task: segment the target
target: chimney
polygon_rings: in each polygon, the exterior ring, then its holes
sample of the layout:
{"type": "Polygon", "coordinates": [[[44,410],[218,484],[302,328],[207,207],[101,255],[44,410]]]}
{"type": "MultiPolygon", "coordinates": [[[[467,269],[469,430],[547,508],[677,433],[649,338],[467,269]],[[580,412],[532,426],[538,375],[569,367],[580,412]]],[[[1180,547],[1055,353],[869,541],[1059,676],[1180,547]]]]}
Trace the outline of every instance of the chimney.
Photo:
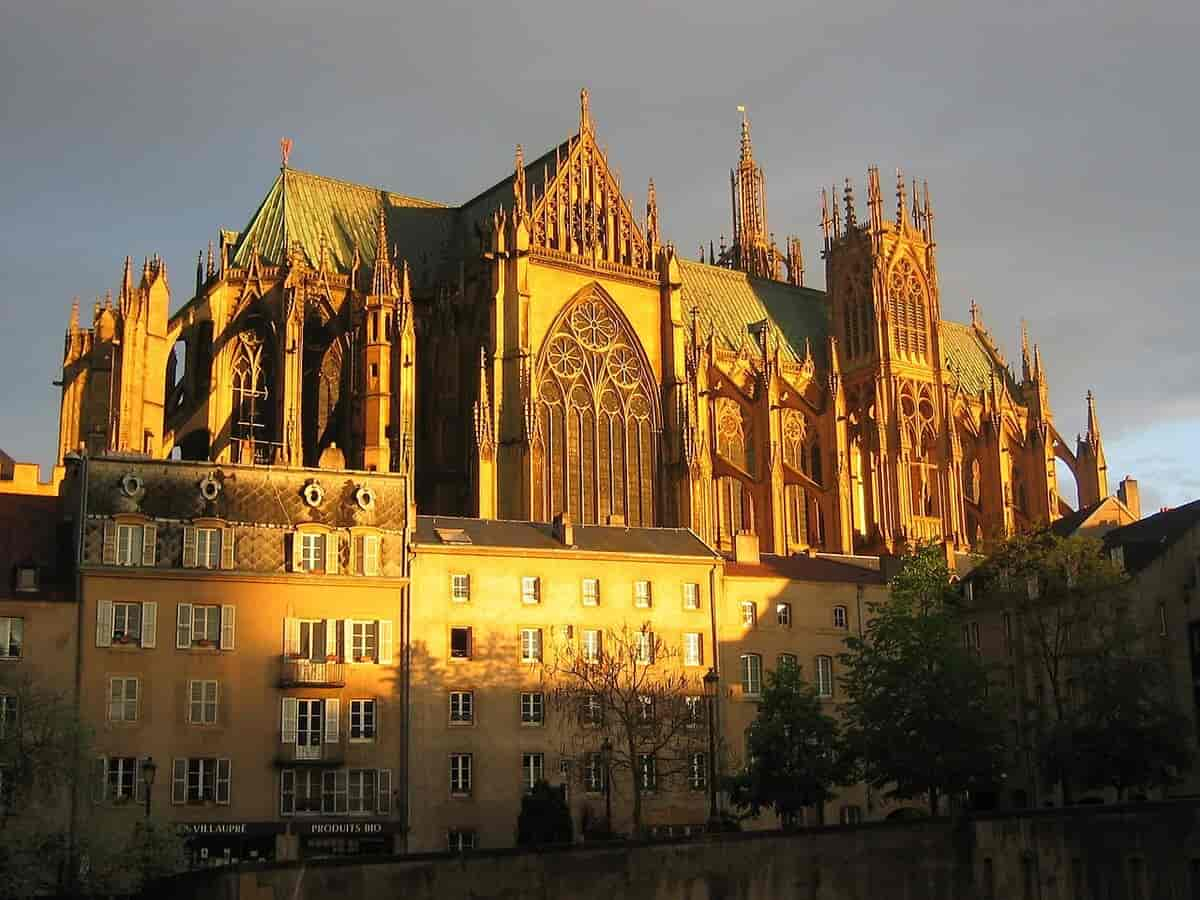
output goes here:
{"type": "Polygon", "coordinates": [[[1141,518],[1140,497],[1137,480],[1127,475],[1119,484],[1117,494],[1118,498],[1130,511],[1136,520],[1141,518]]]}
{"type": "Polygon", "coordinates": [[[755,533],[743,530],[736,533],[734,540],[734,561],[739,564],[756,565],[760,563],[759,539],[755,533]]]}
{"type": "Polygon", "coordinates": [[[552,527],[554,538],[565,546],[570,547],[575,546],[573,526],[570,516],[566,513],[559,513],[554,518],[552,527]]]}

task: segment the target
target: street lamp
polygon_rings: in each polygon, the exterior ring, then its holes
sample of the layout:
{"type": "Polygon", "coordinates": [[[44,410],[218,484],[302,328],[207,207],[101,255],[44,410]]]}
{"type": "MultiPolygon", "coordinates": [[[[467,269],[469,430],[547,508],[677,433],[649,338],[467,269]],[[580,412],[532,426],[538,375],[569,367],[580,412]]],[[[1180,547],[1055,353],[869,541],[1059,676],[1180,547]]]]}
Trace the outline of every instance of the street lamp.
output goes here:
{"type": "Polygon", "coordinates": [[[141,774],[143,783],[145,787],[145,817],[149,819],[151,807],[151,794],[157,770],[157,766],[152,756],[148,756],[143,762],[141,766],[141,774]]]}
{"type": "Polygon", "coordinates": [[[719,676],[714,667],[710,668],[703,678],[704,692],[706,700],[708,723],[708,781],[710,806],[708,827],[710,831],[718,830],[719,820],[717,805],[716,783],[715,732],[714,712],[719,682],[719,676]]]}
{"type": "Polygon", "coordinates": [[[613,747],[610,739],[606,737],[601,746],[600,753],[603,770],[606,813],[606,827],[610,837],[613,833],[612,820],[611,791],[611,768],[613,747]]]}

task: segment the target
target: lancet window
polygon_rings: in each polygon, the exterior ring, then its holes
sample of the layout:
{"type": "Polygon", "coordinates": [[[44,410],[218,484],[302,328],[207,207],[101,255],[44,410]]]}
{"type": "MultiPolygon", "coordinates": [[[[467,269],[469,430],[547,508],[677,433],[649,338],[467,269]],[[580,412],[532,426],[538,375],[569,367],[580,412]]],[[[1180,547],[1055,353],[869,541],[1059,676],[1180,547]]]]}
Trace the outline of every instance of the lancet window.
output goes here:
{"type": "Polygon", "coordinates": [[[717,451],[722,458],[753,476],[755,469],[755,459],[752,422],[744,409],[737,401],[727,397],[723,397],[716,400],[717,451]]]}
{"type": "Polygon", "coordinates": [[[871,292],[869,279],[860,261],[848,268],[842,280],[841,292],[843,297],[843,325],[845,345],[848,357],[852,359],[868,354],[874,350],[874,329],[871,292]]]}
{"type": "Polygon", "coordinates": [[[916,516],[935,517],[940,515],[940,500],[937,462],[933,459],[936,440],[936,413],[929,385],[915,386],[911,383],[905,383],[901,390],[900,405],[903,426],[910,453],[910,487],[911,513],[916,516]]]}
{"type": "Polygon", "coordinates": [[[718,544],[723,549],[733,550],[733,538],[740,531],[755,532],[753,497],[748,487],[739,479],[732,476],[721,476],[717,480],[718,514],[718,544]]]}
{"type": "Polygon", "coordinates": [[[235,461],[250,462],[245,453],[252,453],[255,461],[267,461],[269,445],[275,441],[274,420],[270,390],[272,372],[270,346],[262,327],[252,326],[239,333],[234,343],[234,356],[231,370],[233,390],[232,436],[235,440],[235,461]]]}
{"type": "Polygon", "coordinates": [[[808,509],[808,496],[804,487],[797,484],[787,484],[784,489],[785,493],[785,518],[788,546],[793,549],[801,549],[809,546],[808,509]]]}
{"type": "Polygon", "coordinates": [[[594,290],[570,305],[542,347],[537,374],[537,425],[534,443],[534,514],[546,520],[564,511],[582,523],[605,523],[614,515],[633,525],[654,525],[656,438],[659,429],[653,379],[635,336],[603,295],[594,290]]]}
{"type": "Polygon", "coordinates": [[[924,361],[928,359],[929,346],[928,329],[924,288],[921,280],[910,260],[902,259],[892,270],[889,280],[889,309],[895,350],[901,355],[913,360],[924,361]]]}

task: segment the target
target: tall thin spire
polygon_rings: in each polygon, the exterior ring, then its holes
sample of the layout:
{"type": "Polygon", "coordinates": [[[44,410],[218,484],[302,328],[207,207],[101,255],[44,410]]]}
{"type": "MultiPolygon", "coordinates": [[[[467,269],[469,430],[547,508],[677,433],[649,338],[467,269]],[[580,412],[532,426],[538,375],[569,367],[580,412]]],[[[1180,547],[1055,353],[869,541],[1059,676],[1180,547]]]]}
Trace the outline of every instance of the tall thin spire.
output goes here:
{"type": "Polygon", "coordinates": [[[526,197],[526,175],[522,144],[517,144],[515,149],[513,189],[514,199],[514,214],[518,221],[523,220],[528,213],[526,197]]]}
{"type": "Polygon", "coordinates": [[[896,188],[897,210],[896,225],[901,226],[907,224],[906,192],[904,179],[901,168],[896,168],[896,188]]]}
{"type": "Polygon", "coordinates": [[[1031,360],[1028,330],[1026,321],[1022,318],[1021,323],[1022,372],[1022,379],[1027,382],[1031,380],[1032,374],[1032,364],[1031,360]]]}
{"type": "Polygon", "coordinates": [[[393,293],[393,278],[391,268],[391,263],[388,256],[388,248],[385,203],[381,194],[377,220],[374,268],[371,293],[375,295],[388,295],[393,293]]]}
{"type": "Polygon", "coordinates": [[[197,254],[195,294],[198,296],[202,289],[204,281],[203,253],[202,251],[197,254]]]}
{"type": "Polygon", "coordinates": [[[69,322],[69,328],[73,333],[79,329],[79,314],[80,306],[78,296],[73,298],[69,322]]]}
{"type": "Polygon", "coordinates": [[[585,86],[580,92],[580,136],[586,131],[591,131],[590,103],[589,92],[585,86]]]}
{"type": "Polygon", "coordinates": [[[1100,437],[1100,430],[1096,408],[1094,393],[1089,389],[1087,393],[1087,440],[1094,445],[1099,443],[1100,437]]]}
{"type": "Polygon", "coordinates": [[[845,221],[847,233],[857,225],[854,192],[852,182],[850,178],[846,176],[844,190],[845,214],[845,221]]]}
{"type": "Polygon", "coordinates": [[[745,105],[739,105],[738,109],[742,114],[741,132],[740,153],[740,162],[752,161],[752,146],[750,132],[750,127],[745,105]]]}
{"type": "Polygon", "coordinates": [[[755,164],[752,152],[748,117],[744,105],[737,108],[742,115],[739,163],[735,170],[731,170],[731,187],[733,210],[733,265],[751,275],[766,278],[775,278],[778,274],[778,261],[772,254],[766,208],[765,177],[762,168],[755,164]]]}
{"type": "Polygon", "coordinates": [[[214,246],[211,240],[208,243],[206,259],[206,278],[210,278],[215,274],[214,251],[214,246]]]}
{"type": "MultiPolygon", "coordinates": [[[[646,242],[652,249],[659,244],[659,220],[655,186],[652,177],[648,183],[646,217],[646,242]]],[[[703,251],[701,244],[701,256],[703,251]]]]}

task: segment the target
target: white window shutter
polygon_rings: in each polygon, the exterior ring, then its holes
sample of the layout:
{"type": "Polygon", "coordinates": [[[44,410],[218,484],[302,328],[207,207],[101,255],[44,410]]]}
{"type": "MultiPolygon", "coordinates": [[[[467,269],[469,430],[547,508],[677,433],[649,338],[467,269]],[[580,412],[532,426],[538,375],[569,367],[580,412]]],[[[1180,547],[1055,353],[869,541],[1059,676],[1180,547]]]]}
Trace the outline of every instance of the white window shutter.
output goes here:
{"type": "Polygon", "coordinates": [[[284,627],[284,651],[285,655],[300,652],[300,620],[296,618],[285,618],[284,627]]]}
{"type": "Polygon", "coordinates": [[[219,758],[217,762],[216,783],[216,804],[230,805],[231,783],[231,758],[219,758]]]}
{"type": "Polygon", "coordinates": [[[176,645],[177,649],[187,649],[191,647],[192,639],[192,629],[193,617],[192,604],[180,602],[177,606],[177,624],[176,645]]]}
{"type": "Polygon", "coordinates": [[[142,623],[141,644],[142,648],[156,648],[157,614],[157,602],[144,602],[142,606],[142,623]]]}
{"type": "Polygon", "coordinates": [[[221,557],[220,568],[230,570],[235,568],[235,529],[231,527],[226,527],[221,530],[221,557]]]}
{"type": "Polygon", "coordinates": [[[193,568],[197,566],[197,541],[196,528],[193,526],[184,526],[182,564],[186,568],[193,568]]]}
{"type": "Polygon", "coordinates": [[[378,620],[378,664],[389,665],[392,663],[393,650],[393,624],[391,620],[378,620]]]}
{"type": "Polygon", "coordinates": [[[325,538],[325,570],[326,574],[337,574],[339,569],[339,556],[340,544],[338,532],[330,531],[325,538]]]}
{"type": "Polygon", "coordinates": [[[97,608],[96,647],[107,647],[111,645],[113,630],[113,605],[112,601],[103,600],[98,603],[97,608]]]}
{"type": "Polygon", "coordinates": [[[173,760],[172,777],[172,786],[171,803],[176,804],[185,804],[187,799],[187,759],[177,758],[173,760]]]}
{"type": "Polygon", "coordinates": [[[102,564],[107,565],[115,565],[117,560],[116,539],[116,526],[114,522],[110,520],[106,520],[103,524],[102,533],[102,564]]]}
{"type": "Polygon", "coordinates": [[[235,650],[235,644],[236,606],[224,604],[221,608],[221,624],[219,650],[235,650]]]}
{"type": "Polygon", "coordinates": [[[368,535],[363,537],[363,573],[367,576],[378,576],[380,568],[380,546],[381,540],[378,535],[368,535]]]}
{"type": "Polygon", "coordinates": [[[377,810],[379,814],[387,814],[391,812],[391,796],[392,792],[391,781],[392,769],[380,769],[378,772],[378,803],[377,810]]]}
{"type": "Polygon", "coordinates": [[[281,728],[281,742],[285,744],[295,744],[297,740],[298,718],[298,702],[297,698],[284,697],[282,701],[281,728]]]}
{"type": "Polygon", "coordinates": [[[324,743],[339,743],[340,714],[340,700],[336,698],[329,698],[324,701],[324,743]]]}
{"type": "Polygon", "coordinates": [[[157,535],[157,526],[153,524],[144,524],[143,529],[142,566],[149,567],[153,567],[156,565],[157,535]]]}
{"type": "Polygon", "coordinates": [[[102,756],[95,759],[93,765],[93,799],[95,803],[102,803],[106,799],[107,793],[107,758],[102,756]]]}

